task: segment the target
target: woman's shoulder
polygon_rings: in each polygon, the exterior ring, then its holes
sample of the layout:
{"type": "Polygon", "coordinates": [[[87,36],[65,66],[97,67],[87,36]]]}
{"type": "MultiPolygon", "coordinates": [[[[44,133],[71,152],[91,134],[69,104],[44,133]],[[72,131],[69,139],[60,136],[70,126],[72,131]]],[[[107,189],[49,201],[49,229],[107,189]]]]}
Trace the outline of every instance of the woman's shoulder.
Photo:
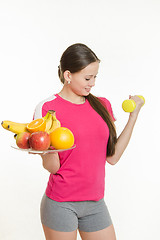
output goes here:
{"type": "Polygon", "coordinates": [[[98,97],[103,105],[105,106],[103,107],[106,107],[111,116],[114,121],[117,119],[114,117],[114,116],[111,104],[109,100],[107,98],[103,97],[98,97]]]}
{"type": "Polygon", "coordinates": [[[111,106],[111,103],[110,102],[107,98],[103,97],[98,97],[98,98],[101,102],[107,106],[111,106]]]}
{"type": "Polygon", "coordinates": [[[42,117],[44,115],[43,112],[45,113],[46,112],[49,110],[51,103],[53,106],[53,103],[56,98],[56,94],[54,94],[42,100],[36,105],[34,115],[34,119],[42,117]]]}

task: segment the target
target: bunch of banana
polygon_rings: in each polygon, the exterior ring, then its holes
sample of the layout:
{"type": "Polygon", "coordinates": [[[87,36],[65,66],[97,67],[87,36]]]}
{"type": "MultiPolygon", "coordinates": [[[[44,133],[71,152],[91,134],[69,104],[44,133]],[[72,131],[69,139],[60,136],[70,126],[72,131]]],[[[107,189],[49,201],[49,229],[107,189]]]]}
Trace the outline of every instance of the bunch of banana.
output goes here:
{"type": "Polygon", "coordinates": [[[45,131],[49,134],[53,132],[56,128],[61,127],[61,123],[60,122],[56,117],[56,112],[53,110],[49,110],[46,115],[47,116],[46,121],[46,127],[45,131]]]}
{"type": "MultiPolygon", "coordinates": [[[[56,117],[56,112],[53,110],[49,110],[45,116],[41,118],[45,121],[46,121],[46,125],[45,132],[47,132],[49,134],[54,131],[57,127],[61,127],[61,123],[60,122],[56,117]]],[[[18,134],[22,132],[29,132],[28,128],[27,130],[27,125],[30,123],[19,123],[6,120],[3,120],[1,124],[3,128],[12,132],[16,134],[18,134]]]]}
{"type": "Polygon", "coordinates": [[[5,120],[1,122],[1,124],[3,128],[12,132],[18,134],[22,132],[28,132],[27,127],[28,123],[19,123],[6,120],[5,120]]]}

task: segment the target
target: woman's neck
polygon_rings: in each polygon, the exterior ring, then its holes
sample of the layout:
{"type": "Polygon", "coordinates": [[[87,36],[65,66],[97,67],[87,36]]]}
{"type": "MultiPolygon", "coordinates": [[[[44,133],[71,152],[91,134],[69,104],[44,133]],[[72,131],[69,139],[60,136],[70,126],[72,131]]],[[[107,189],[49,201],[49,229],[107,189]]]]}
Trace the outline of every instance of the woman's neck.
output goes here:
{"type": "Polygon", "coordinates": [[[63,89],[58,93],[59,96],[66,100],[76,104],[83,104],[85,102],[85,98],[84,96],[80,96],[76,94],[66,87],[61,88],[63,89]]]}

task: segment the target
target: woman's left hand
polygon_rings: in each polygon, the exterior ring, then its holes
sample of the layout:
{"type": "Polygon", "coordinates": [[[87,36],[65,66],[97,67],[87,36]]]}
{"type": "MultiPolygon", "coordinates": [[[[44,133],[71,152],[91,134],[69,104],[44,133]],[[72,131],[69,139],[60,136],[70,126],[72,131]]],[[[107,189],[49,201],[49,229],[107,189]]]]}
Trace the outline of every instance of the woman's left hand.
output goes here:
{"type": "Polygon", "coordinates": [[[137,96],[138,95],[131,96],[130,94],[129,99],[130,99],[134,100],[136,104],[136,107],[134,111],[130,113],[130,116],[137,116],[140,110],[144,103],[144,100],[137,96]]]}

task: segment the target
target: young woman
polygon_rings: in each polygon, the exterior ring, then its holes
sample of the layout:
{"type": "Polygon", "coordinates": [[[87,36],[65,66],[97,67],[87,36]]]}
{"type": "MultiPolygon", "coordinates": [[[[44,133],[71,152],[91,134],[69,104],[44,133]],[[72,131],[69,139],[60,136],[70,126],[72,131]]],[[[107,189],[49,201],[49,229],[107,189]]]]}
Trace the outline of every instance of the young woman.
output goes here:
{"type": "Polygon", "coordinates": [[[67,48],[61,57],[60,64],[58,68],[59,77],[64,86],[60,92],[55,94],[49,98],[37,105],[34,116],[35,119],[42,117],[51,109],[55,110],[57,118],[61,123],[62,127],[67,127],[74,133],[76,148],[74,149],[59,153],[49,153],[42,156],[44,168],[50,172],[50,175],[47,187],[41,203],[41,219],[46,239],[49,240],[76,240],[78,229],[82,240],[115,240],[116,238],[112,221],[106,205],[104,201],[105,179],[105,167],[106,161],[112,165],[117,163],[126,148],[128,144],[139,112],[143,104],[143,100],[136,96],[130,96],[136,103],[136,109],[130,114],[129,119],[124,129],[118,138],[117,137],[114,122],[114,118],[110,102],[105,97],[97,97],[91,94],[91,90],[95,83],[100,61],[92,50],[83,44],[74,44],[67,48]]]}

